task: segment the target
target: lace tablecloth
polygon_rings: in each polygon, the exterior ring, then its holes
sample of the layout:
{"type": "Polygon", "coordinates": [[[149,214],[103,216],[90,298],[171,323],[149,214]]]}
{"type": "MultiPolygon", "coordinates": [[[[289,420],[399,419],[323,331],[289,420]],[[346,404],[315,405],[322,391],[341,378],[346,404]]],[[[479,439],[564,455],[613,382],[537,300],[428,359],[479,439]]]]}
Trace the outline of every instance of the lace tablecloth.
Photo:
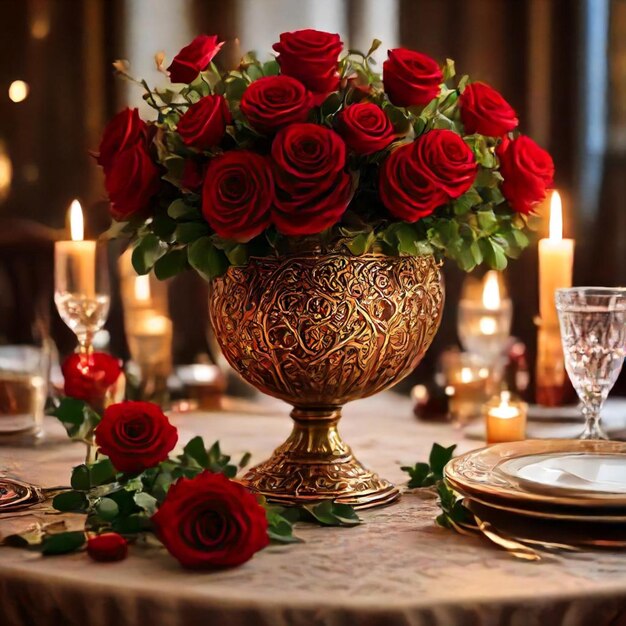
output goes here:
{"type": "MultiPolygon", "coordinates": [[[[110,564],[93,563],[83,553],[49,558],[14,548],[0,548],[0,624],[100,626],[142,624],[154,626],[231,625],[252,626],[321,625],[344,626],[501,625],[532,626],[626,624],[626,553],[600,552],[551,557],[537,563],[519,561],[478,539],[462,537],[433,525],[437,505],[427,494],[407,493],[397,505],[362,513],[363,524],[354,528],[321,528],[304,524],[296,530],[306,543],[266,549],[240,568],[212,573],[185,572],[162,548],[134,548],[126,561],[110,564]]],[[[389,393],[348,405],[340,428],[363,462],[399,483],[405,481],[399,465],[424,460],[434,440],[446,446],[457,442],[461,451],[477,446],[448,425],[419,423],[412,416],[409,401],[389,393]]],[[[250,450],[258,462],[290,432],[286,405],[270,401],[249,412],[174,415],[182,443],[198,432],[209,442],[219,438],[225,451],[235,454],[250,450]]],[[[47,487],[66,483],[69,467],[81,461],[82,446],[67,443],[59,427],[50,420],[46,439],[36,448],[0,448],[0,466],[47,487]]],[[[27,519],[0,519],[0,534],[8,533],[27,519]]]]}

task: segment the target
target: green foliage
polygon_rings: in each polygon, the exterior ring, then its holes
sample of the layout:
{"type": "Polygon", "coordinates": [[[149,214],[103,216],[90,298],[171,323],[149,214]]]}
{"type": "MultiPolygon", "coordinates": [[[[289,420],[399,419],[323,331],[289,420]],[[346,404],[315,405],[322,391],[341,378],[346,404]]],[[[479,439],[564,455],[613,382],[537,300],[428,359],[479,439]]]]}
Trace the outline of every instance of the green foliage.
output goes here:
{"type": "Polygon", "coordinates": [[[48,414],[57,417],[65,428],[67,433],[72,440],[84,441],[89,437],[93,430],[100,420],[100,415],[96,412],[83,401],[72,398],[64,397],[59,400],[56,405],[48,409],[48,414]]]}
{"type": "Polygon", "coordinates": [[[462,500],[458,499],[453,491],[442,481],[437,486],[437,492],[439,497],[438,502],[442,512],[435,520],[438,525],[447,528],[452,528],[454,524],[464,524],[473,523],[474,518],[470,511],[464,506],[462,500]]]}
{"type": "Polygon", "coordinates": [[[444,447],[437,443],[434,443],[431,449],[428,462],[419,462],[412,466],[402,466],[401,469],[409,474],[410,478],[408,485],[409,488],[418,488],[431,486],[440,483],[443,479],[443,471],[445,466],[452,458],[456,445],[448,447],[444,447]]]}
{"type": "Polygon", "coordinates": [[[86,540],[85,533],[81,531],[69,531],[59,533],[49,534],[44,537],[40,546],[40,550],[43,555],[59,555],[73,552],[79,549],[85,544],[86,540]]]}

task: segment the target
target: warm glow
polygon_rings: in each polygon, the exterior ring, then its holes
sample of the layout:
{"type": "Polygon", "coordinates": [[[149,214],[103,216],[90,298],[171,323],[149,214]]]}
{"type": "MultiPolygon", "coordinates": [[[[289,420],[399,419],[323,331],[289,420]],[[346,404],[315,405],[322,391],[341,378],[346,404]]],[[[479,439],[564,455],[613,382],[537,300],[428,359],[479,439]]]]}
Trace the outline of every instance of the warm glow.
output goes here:
{"type": "Polygon", "coordinates": [[[136,277],[134,283],[134,291],[135,299],[138,301],[146,302],[150,300],[151,296],[150,284],[150,280],[149,275],[142,275],[136,277]]]}
{"type": "Polygon", "coordinates": [[[467,367],[462,367],[460,375],[460,378],[461,382],[465,384],[469,383],[473,381],[473,374],[471,368],[467,367]]]}
{"type": "Polygon", "coordinates": [[[558,191],[553,191],[551,198],[550,214],[549,223],[549,239],[554,241],[558,240],[562,240],[563,236],[562,204],[558,191]]]}
{"type": "Polygon", "coordinates": [[[490,416],[495,418],[504,419],[510,419],[520,417],[520,412],[518,408],[510,404],[511,400],[511,395],[509,391],[502,391],[500,397],[500,403],[498,407],[495,407],[490,410],[490,416]]]}
{"type": "Polygon", "coordinates": [[[479,321],[479,329],[481,334],[487,336],[495,334],[497,329],[497,323],[495,318],[491,317],[481,317],[479,321]]]}
{"type": "Polygon", "coordinates": [[[29,91],[29,87],[27,83],[21,80],[16,80],[11,83],[8,90],[8,94],[11,101],[18,103],[23,101],[27,98],[29,91]]]}
{"type": "Polygon", "coordinates": [[[73,241],[82,241],[84,238],[84,225],[82,208],[78,200],[73,200],[70,206],[69,216],[71,239],[73,241]]]}
{"type": "Polygon", "coordinates": [[[2,145],[0,143],[0,202],[4,201],[9,194],[12,178],[12,164],[11,160],[4,150],[2,145]]]}
{"type": "Polygon", "coordinates": [[[489,270],[486,274],[483,281],[483,288],[482,299],[483,307],[488,310],[499,310],[501,303],[500,287],[499,285],[498,274],[495,270],[489,270]]]}

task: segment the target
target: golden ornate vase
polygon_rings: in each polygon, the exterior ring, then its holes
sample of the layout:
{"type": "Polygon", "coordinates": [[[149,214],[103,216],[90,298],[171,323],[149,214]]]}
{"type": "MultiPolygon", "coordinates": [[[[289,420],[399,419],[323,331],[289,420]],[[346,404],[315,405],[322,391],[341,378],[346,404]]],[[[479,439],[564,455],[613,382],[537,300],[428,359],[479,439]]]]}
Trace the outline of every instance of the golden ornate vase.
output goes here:
{"type": "Polygon", "coordinates": [[[374,254],[355,256],[339,253],[309,254],[251,259],[246,267],[230,267],[225,275],[212,281],[210,313],[215,335],[228,362],[244,379],[261,391],[292,404],[294,425],[291,435],[268,460],[250,470],[244,478],[250,488],[273,501],[289,505],[331,499],[362,508],[389,503],[399,496],[398,488],[362,466],[336,430],[343,403],[365,397],[387,388],[409,374],[421,360],[438,329],[445,296],[439,268],[433,257],[391,257],[374,254]]]}

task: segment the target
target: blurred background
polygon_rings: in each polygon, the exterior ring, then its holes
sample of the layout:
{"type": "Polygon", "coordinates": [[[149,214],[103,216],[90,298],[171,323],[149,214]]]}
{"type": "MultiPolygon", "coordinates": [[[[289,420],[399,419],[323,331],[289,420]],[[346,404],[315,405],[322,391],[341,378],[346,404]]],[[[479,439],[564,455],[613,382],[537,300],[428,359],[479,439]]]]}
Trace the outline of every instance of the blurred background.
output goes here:
{"type": "MultiPolygon", "coordinates": [[[[164,77],[155,71],[154,54],[162,50],[169,60],[198,33],[216,34],[227,42],[215,61],[223,69],[234,67],[243,52],[254,48],[264,60],[281,32],[308,27],[340,33],[346,47],[367,49],[374,36],[383,40],[378,62],[384,59],[387,48],[402,46],[418,50],[442,61],[447,57],[455,59],[458,72],[493,84],[517,110],[523,131],[552,153],[557,167],[556,186],[564,199],[565,235],[576,240],[574,285],[626,285],[626,0],[1,0],[0,44],[0,342],[9,343],[29,342],[50,335],[63,354],[73,349],[73,337],[60,320],[53,304],[53,242],[62,236],[68,205],[77,197],[86,209],[86,233],[93,237],[108,228],[108,215],[101,174],[89,152],[96,149],[106,120],[122,107],[143,105],[139,88],[114,78],[112,64],[115,59],[128,59],[132,74],[162,85],[164,77]]],[[[174,325],[174,362],[191,363],[211,351],[207,335],[207,285],[190,272],[170,284],[170,310],[174,325]]],[[[532,318],[538,313],[536,241],[520,260],[511,264],[506,274],[514,309],[513,332],[527,345],[529,364],[534,362],[536,331],[532,318]]],[[[412,377],[411,385],[431,376],[437,353],[456,342],[456,314],[463,276],[451,266],[445,268],[447,300],[442,328],[424,363],[412,377]]],[[[120,299],[114,295],[108,325],[113,353],[127,356],[120,299]]],[[[547,235],[547,218],[537,236],[547,235]]],[[[626,391],[624,372],[617,388],[626,391]]]]}

